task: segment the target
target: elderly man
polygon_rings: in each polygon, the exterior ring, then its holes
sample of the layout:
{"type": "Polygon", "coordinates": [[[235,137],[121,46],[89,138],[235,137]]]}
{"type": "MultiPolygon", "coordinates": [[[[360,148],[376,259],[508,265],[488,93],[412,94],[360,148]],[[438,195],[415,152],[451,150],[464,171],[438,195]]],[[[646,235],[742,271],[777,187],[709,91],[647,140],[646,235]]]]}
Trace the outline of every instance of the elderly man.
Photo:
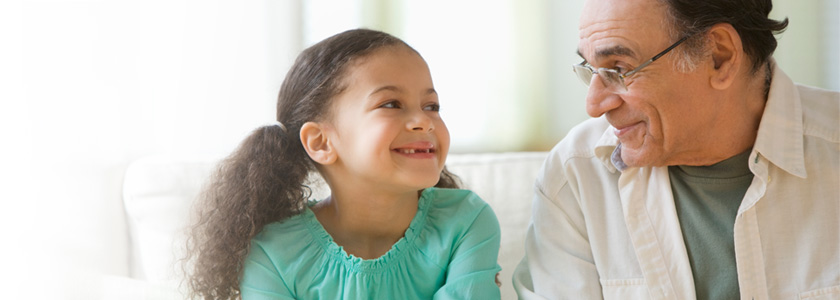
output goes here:
{"type": "Polygon", "coordinates": [[[588,0],[580,19],[579,55],[585,60],[573,69],[589,87],[585,109],[593,118],[577,126],[551,152],[536,183],[532,223],[527,235],[526,254],[512,281],[522,299],[811,299],[840,299],[840,93],[794,84],[771,58],[776,45],[775,34],[787,27],[787,20],[780,22],[768,19],[771,0],[588,0]]]}

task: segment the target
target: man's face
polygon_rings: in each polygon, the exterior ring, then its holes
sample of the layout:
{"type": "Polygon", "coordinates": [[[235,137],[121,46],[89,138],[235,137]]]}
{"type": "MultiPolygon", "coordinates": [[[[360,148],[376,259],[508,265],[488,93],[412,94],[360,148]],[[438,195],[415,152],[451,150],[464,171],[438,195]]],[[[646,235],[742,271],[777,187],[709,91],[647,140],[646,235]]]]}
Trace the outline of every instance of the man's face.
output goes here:
{"type": "MultiPolygon", "coordinates": [[[[604,83],[598,75],[593,77],[588,90],[586,109],[588,114],[593,117],[604,115],[613,128],[622,145],[621,157],[628,166],[657,166],[681,164],[689,164],[693,157],[703,154],[707,141],[714,138],[709,126],[718,116],[710,90],[707,67],[714,64],[706,59],[702,60],[694,71],[682,74],[674,68],[680,46],[633,75],[626,79],[628,91],[617,95],[605,88],[604,83]]],[[[579,52],[584,59],[595,68],[611,68],[623,73],[634,69],[678,40],[669,36],[666,18],[666,7],[655,0],[588,0],[580,19],[580,31],[579,52]]]]}

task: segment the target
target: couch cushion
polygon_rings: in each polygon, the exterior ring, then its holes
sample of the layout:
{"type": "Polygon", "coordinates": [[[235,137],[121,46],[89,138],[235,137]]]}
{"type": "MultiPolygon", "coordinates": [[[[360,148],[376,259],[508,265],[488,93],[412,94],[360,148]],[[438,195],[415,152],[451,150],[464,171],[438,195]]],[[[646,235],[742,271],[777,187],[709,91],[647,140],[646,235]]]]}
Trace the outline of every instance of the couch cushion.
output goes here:
{"type": "MultiPolygon", "coordinates": [[[[183,256],[183,246],[185,242],[185,233],[193,203],[203,185],[215,168],[218,157],[177,157],[157,156],[144,158],[131,164],[126,173],[123,191],[131,244],[130,267],[132,277],[153,283],[175,284],[179,279],[180,265],[175,262],[183,256]]],[[[503,299],[514,298],[510,278],[515,267],[524,254],[524,236],[529,222],[533,183],[547,153],[543,152],[512,152],[514,153],[450,154],[446,166],[461,179],[467,188],[473,190],[491,205],[498,216],[502,232],[502,237],[499,262],[503,269],[501,275],[503,299]]],[[[313,199],[321,199],[329,193],[323,182],[317,182],[313,190],[313,199]]]]}
{"type": "Polygon", "coordinates": [[[193,202],[218,160],[214,157],[176,157],[156,156],[141,159],[134,162],[127,169],[123,186],[123,199],[128,221],[130,248],[129,270],[132,278],[146,280],[155,283],[168,283],[179,280],[180,266],[174,262],[183,257],[186,232],[193,202]]]}
{"type": "Polygon", "coordinates": [[[447,161],[447,168],[461,178],[467,189],[471,189],[489,204],[494,210],[499,220],[502,235],[499,259],[499,263],[502,268],[500,279],[502,283],[502,299],[517,299],[512,287],[511,280],[514,269],[524,256],[524,244],[525,234],[530,221],[534,182],[543,162],[547,156],[547,152],[513,152],[509,153],[495,153],[450,155],[447,161]]]}

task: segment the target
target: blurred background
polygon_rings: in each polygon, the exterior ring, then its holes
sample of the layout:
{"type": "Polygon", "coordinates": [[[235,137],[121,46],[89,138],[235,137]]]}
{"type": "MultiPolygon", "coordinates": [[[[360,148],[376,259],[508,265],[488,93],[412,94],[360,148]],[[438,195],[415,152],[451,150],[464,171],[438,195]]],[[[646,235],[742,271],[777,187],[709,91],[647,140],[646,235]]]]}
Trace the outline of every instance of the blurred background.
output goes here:
{"type": "MultiPolygon", "coordinates": [[[[126,243],[116,237],[127,229],[102,226],[109,222],[91,216],[123,214],[120,195],[123,172],[132,161],[148,155],[226,155],[253,129],[273,121],[276,94],[288,68],[302,49],[337,32],[359,27],[378,29],[397,35],[418,50],[428,62],[442,103],[442,114],[452,135],[452,153],[549,150],[573,126],[589,117],[584,113],[585,86],[573,75],[570,65],[580,60],[576,54],[578,17],[582,0],[445,0],[266,0],[244,1],[222,0],[13,0],[0,3],[0,169],[2,237],[5,241],[0,254],[4,283],[23,291],[43,285],[63,283],[62,293],[76,288],[78,274],[122,274],[128,271],[104,252],[103,243],[126,243]],[[35,275],[35,282],[20,274],[35,275]]],[[[794,81],[833,90],[840,90],[840,0],[775,0],[774,18],[790,18],[789,29],[778,37],[777,61],[794,81]]]]}

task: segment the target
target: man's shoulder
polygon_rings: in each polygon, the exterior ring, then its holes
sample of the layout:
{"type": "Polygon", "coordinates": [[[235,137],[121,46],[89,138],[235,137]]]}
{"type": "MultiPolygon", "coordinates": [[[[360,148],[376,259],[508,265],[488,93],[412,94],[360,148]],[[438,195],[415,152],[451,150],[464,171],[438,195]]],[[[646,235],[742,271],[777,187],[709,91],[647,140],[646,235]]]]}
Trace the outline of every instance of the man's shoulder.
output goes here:
{"type": "Polygon", "coordinates": [[[609,155],[618,143],[617,138],[609,132],[611,127],[604,117],[587,120],[576,126],[552,149],[543,166],[537,181],[537,186],[547,190],[542,191],[547,194],[551,194],[564,185],[570,180],[574,181],[577,173],[586,169],[585,173],[613,172],[609,167],[609,155]]]}
{"type": "Polygon", "coordinates": [[[558,163],[564,163],[571,158],[586,157],[594,157],[596,154],[596,149],[600,147],[609,147],[614,148],[618,140],[613,141],[605,140],[605,134],[610,127],[610,125],[604,117],[589,119],[573,127],[567,134],[550,152],[550,159],[559,160],[558,163]]]}
{"type": "Polygon", "coordinates": [[[796,85],[802,104],[804,134],[808,136],[812,136],[836,143],[840,142],[840,109],[840,92],[827,90],[798,84],[796,85]]]}

